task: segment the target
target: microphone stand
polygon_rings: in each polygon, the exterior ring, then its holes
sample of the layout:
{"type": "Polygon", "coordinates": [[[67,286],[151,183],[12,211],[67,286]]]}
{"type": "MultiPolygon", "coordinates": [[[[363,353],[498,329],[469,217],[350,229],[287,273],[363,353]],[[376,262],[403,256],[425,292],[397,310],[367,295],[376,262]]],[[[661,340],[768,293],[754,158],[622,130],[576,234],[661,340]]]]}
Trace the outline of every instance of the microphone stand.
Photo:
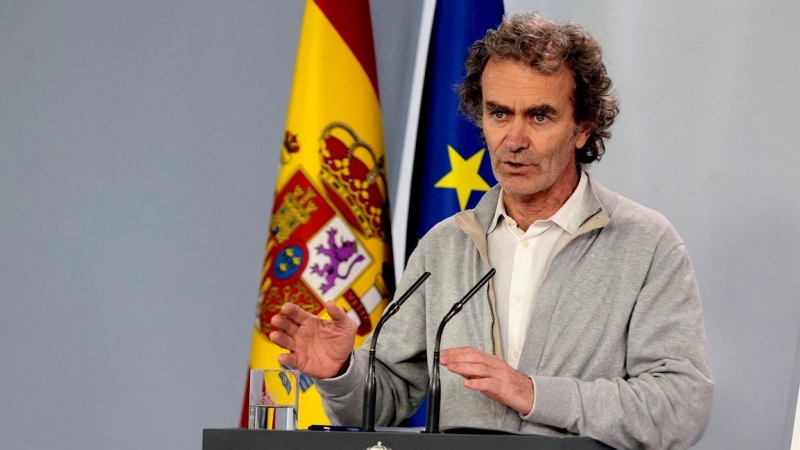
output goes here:
{"type": "Polygon", "coordinates": [[[433,365],[431,371],[427,396],[427,414],[426,427],[423,433],[439,433],[439,420],[441,393],[439,361],[440,361],[440,349],[441,339],[445,326],[463,307],[494,275],[496,271],[493,267],[464,297],[455,304],[445,316],[439,326],[436,337],[433,355],[433,365]]]}
{"type": "Polygon", "coordinates": [[[430,272],[424,272],[398,300],[389,306],[377,324],[373,333],[369,352],[368,369],[364,391],[364,396],[362,408],[362,428],[366,431],[375,431],[375,414],[377,382],[375,369],[376,365],[376,349],[377,339],[381,329],[386,321],[396,313],[397,313],[400,307],[422,284],[430,276],[430,272]]]}

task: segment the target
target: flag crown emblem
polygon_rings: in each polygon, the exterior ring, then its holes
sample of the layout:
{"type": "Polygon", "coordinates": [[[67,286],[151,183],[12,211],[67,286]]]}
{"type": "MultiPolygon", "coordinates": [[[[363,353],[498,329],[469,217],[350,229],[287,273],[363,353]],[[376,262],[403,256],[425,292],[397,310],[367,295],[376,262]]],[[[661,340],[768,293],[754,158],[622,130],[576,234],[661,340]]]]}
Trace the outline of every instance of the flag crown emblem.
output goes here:
{"type": "Polygon", "coordinates": [[[332,200],[348,223],[359,231],[367,238],[377,237],[382,240],[386,239],[382,224],[386,195],[386,183],[383,173],[383,157],[377,158],[370,145],[359,139],[352,128],[342,122],[334,122],[325,127],[320,137],[320,145],[319,149],[321,161],[320,177],[332,200]]]}

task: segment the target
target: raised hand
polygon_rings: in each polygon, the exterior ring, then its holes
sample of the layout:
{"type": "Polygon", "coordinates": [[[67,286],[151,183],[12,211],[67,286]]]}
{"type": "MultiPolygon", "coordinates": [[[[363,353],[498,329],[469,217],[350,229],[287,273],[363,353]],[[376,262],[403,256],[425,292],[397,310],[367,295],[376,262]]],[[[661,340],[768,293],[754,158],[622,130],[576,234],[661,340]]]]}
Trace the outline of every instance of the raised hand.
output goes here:
{"type": "Polygon", "coordinates": [[[293,303],[284,304],[279,313],[270,320],[275,330],[269,334],[270,341],[290,352],[278,356],[279,363],[295,367],[303,373],[318,378],[330,378],[340,373],[347,362],[354,346],[357,326],[346,314],[344,310],[335,305],[334,301],[327,301],[325,307],[332,320],[324,320],[303,310],[293,303]]]}
{"type": "Polygon", "coordinates": [[[468,388],[479,391],[492,400],[506,405],[525,415],[531,412],[535,395],[532,380],[511,367],[495,355],[489,354],[472,347],[456,347],[442,350],[440,356],[441,365],[445,366],[448,370],[465,378],[463,385],[468,388]]]}

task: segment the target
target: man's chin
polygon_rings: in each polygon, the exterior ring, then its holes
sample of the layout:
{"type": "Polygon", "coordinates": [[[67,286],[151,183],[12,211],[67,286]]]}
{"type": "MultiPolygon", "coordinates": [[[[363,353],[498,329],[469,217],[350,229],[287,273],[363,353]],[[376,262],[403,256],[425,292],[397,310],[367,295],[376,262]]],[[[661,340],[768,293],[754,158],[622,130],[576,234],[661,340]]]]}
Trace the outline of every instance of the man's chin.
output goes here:
{"type": "Polygon", "coordinates": [[[505,194],[515,197],[523,198],[532,196],[542,191],[541,187],[528,181],[527,183],[520,183],[508,179],[499,182],[505,194]]]}

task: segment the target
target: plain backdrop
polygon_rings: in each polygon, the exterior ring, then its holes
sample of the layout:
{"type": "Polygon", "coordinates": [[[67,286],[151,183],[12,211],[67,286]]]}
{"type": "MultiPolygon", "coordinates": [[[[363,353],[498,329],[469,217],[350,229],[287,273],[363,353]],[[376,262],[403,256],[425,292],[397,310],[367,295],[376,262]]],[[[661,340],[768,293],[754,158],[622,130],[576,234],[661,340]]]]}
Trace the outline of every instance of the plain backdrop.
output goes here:
{"type": "MultiPolygon", "coordinates": [[[[0,449],[198,449],[203,429],[238,425],[263,254],[303,5],[301,1],[139,0],[0,0],[0,449]]],[[[607,64],[623,106],[604,159],[590,171],[607,187],[666,214],[687,242],[699,279],[716,388],[712,419],[698,449],[788,449],[800,374],[800,301],[800,213],[797,208],[800,123],[800,89],[797,85],[800,3],[777,1],[516,1],[507,1],[507,11],[540,10],[553,18],[583,23],[604,46],[607,64]]],[[[391,192],[395,192],[422,1],[374,1],[372,7],[391,192]]]]}

